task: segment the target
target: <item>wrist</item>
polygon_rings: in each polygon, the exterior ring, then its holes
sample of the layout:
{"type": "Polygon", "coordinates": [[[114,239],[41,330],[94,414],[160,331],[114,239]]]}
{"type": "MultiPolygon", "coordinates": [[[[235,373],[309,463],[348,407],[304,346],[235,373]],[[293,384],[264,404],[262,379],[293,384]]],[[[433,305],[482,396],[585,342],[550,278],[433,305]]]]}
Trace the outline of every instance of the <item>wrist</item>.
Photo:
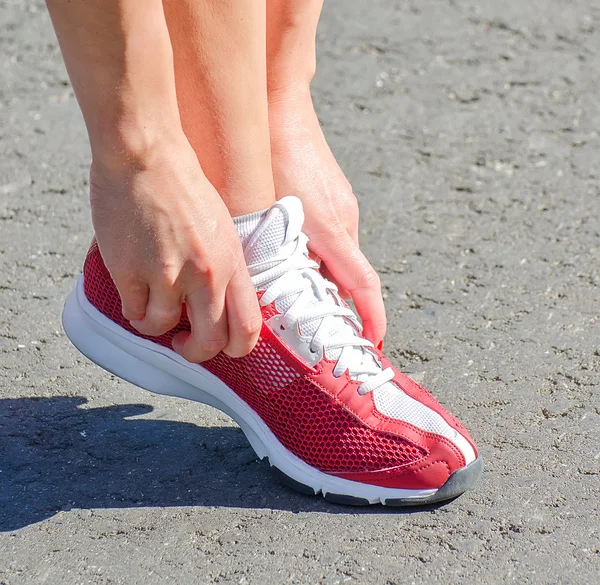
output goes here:
{"type": "Polygon", "coordinates": [[[283,99],[287,100],[310,96],[310,88],[315,71],[310,66],[305,64],[298,66],[294,60],[290,58],[291,64],[285,64],[269,65],[267,80],[267,92],[269,103],[283,99]]]}
{"type": "Polygon", "coordinates": [[[116,171],[125,167],[140,169],[148,166],[156,153],[162,150],[187,141],[178,118],[170,124],[155,120],[150,116],[140,118],[127,116],[115,122],[107,120],[90,136],[93,164],[108,170],[116,171]]]}
{"type": "Polygon", "coordinates": [[[288,35],[277,49],[268,51],[267,58],[267,91],[269,99],[280,94],[289,94],[310,93],[310,86],[316,71],[316,56],[314,52],[307,51],[305,47],[306,42],[301,39],[295,42],[292,35],[288,35]]]}
{"type": "Polygon", "coordinates": [[[281,113],[287,115],[304,112],[309,108],[313,109],[313,104],[309,80],[288,79],[287,81],[280,80],[280,82],[269,87],[268,94],[269,117],[277,116],[281,113]]]}

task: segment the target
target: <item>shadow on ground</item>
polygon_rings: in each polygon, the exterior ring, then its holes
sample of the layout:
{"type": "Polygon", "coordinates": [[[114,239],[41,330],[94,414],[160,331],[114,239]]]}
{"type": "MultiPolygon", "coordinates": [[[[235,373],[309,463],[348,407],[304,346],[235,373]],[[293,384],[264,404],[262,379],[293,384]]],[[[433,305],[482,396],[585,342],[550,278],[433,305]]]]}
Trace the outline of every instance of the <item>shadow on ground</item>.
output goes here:
{"type": "Polygon", "coordinates": [[[82,407],[87,402],[85,398],[61,396],[49,398],[0,399],[0,531],[11,531],[48,518],[61,511],[72,509],[190,506],[207,506],[257,508],[334,513],[396,513],[400,511],[382,507],[352,508],[329,504],[322,499],[299,494],[273,480],[266,462],[259,462],[241,431],[235,427],[200,427],[192,423],[130,418],[152,412],[152,406],[133,404],[93,408],[82,407]]]}

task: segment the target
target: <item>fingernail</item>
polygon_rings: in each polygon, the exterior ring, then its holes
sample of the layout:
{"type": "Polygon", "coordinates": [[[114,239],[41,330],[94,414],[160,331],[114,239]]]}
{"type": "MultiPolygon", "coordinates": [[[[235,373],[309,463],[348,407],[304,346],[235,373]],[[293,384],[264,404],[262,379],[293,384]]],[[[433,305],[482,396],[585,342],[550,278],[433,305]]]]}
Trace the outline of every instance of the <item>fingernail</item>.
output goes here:
{"type": "Polygon", "coordinates": [[[384,343],[382,339],[377,345],[378,346],[376,346],[379,351],[382,351],[383,349],[383,343],[384,343]]]}

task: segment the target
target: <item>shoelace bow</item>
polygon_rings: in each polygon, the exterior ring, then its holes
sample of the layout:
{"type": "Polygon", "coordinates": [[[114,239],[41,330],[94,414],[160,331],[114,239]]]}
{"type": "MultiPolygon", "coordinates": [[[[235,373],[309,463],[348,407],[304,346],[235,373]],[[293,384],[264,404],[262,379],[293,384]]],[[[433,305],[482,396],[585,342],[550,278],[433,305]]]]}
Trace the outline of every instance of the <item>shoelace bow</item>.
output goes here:
{"type": "Polygon", "coordinates": [[[369,349],[375,347],[372,343],[356,334],[362,332],[362,327],[356,316],[349,308],[335,303],[331,296],[330,291],[337,294],[337,287],[320,274],[318,264],[308,257],[307,245],[308,237],[300,231],[296,238],[283,245],[277,258],[249,266],[252,281],[257,290],[265,288],[259,303],[264,306],[283,298],[291,296],[296,297],[292,304],[282,315],[281,327],[305,331],[302,326],[314,321],[319,321],[317,328],[309,343],[309,348],[312,353],[318,353],[320,348],[325,356],[328,350],[341,350],[333,371],[334,376],[338,377],[347,371],[352,379],[363,382],[358,389],[361,395],[372,391],[393,379],[394,375],[392,368],[383,369],[376,357],[369,349]],[[332,333],[339,323],[333,319],[346,319],[346,326],[332,333]],[[315,290],[319,291],[319,296],[315,296],[315,290]]]}

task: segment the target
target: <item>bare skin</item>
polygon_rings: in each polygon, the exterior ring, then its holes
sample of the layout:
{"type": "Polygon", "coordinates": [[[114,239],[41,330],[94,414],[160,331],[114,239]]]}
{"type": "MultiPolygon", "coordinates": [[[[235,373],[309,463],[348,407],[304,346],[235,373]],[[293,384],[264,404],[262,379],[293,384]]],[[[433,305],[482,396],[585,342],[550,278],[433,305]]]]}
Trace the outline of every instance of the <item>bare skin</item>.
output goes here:
{"type": "Polygon", "coordinates": [[[267,0],[267,59],[269,114],[273,178],[278,198],[293,193],[303,200],[306,213],[305,231],[309,237],[311,250],[324,262],[324,273],[337,284],[342,294],[353,299],[363,323],[365,336],[377,345],[384,338],[386,327],[386,318],[379,277],[360,250],[358,239],[358,205],[350,184],[335,159],[322,132],[311,98],[310,85],[316,69],[315,37],[323,0],[267,0]]]}
{"type": "MultiPolygon", "coordinates": [[[[192,326],[192,333],[181,333],[173,340],[174,348],[190,361],[203,361],[223,351],[234,357],[248,354],[256,343],[262,322],[256,295],[248,275],[237,233],[225,204],[204,173],[182,128],[176,96],[171,45],[161,0],[89,0],[85,2],[47,1],[66,64],[87,125],[93,156],[90,193],[93,224],[101,253],[122,297],[124,315],[141,333],[160,336],[178,323],[184,300],[192,326]]],[[[230,162],[235,176],[235,156],[230,162]]]]}
{"type": "Polygon", "coordinates": [[[205,171],[234,215],[268,207],[278,197],[293,194],[303,199],[306,217],[305,229],[311,239],[311,250],[324,261],[324,270],[346,296],[351,296],[363,321],[365,335],[376,344],[385,336],[385,313],[378,276],[358,247],[358,206],[351,187],[330,151],[315,114],[310,95],[310,84],[316,68],[315,36],[323,0],[266,0],[239,0],[216,2],[208,0],[164,0],[166,16],[174,49],[177,92],[183,127],[205,171]],[[210,141],[206,128],[217,128],[218,141],[210,141]],[[227,55],[227,69],[223,69],[223,55],[227,55]],[[232,181],[232,170],[236,170],[236,182],[232,181]]]}
{"type": "Polygon", "coordinates": [[[92,217],[100,249],[119,290],[125,315],[142,334],[159,335],[176,325],[185,301],[192,324],[192,332],[178,334],[173,346],[190,361],[204,361],[222,350],[233,356],[248,354],[256,342],[261,322],[257,301],[243,262],[239,241],[229,215],[238,215],[269,207],[277,195],[297,194],[304,200],[313,251],[325,261],[325,270],[351,295],[364,322],[366,336],[377,344],[385,333],[385,318],[378,277],[359,250],[357,203],[321,132],[310,99],[310,83],[315,67],[314,38],[322,1],[269,0],[268,11],[264,0],[180,0],[150,0],[142,7],[134,0],[76,3],[61,0],[47,1],[88,130],[93,156],[91,172],[92,217]]]}
{"type": "Polygon", "coordinates": [[[173,47],[177,93],[183,128],[207,176],[219,193],[233,217],[267,208],[275,203],[275,191],[271,170],[265,51],[266,19],[265,0],[162,0],[173,47]]]}

